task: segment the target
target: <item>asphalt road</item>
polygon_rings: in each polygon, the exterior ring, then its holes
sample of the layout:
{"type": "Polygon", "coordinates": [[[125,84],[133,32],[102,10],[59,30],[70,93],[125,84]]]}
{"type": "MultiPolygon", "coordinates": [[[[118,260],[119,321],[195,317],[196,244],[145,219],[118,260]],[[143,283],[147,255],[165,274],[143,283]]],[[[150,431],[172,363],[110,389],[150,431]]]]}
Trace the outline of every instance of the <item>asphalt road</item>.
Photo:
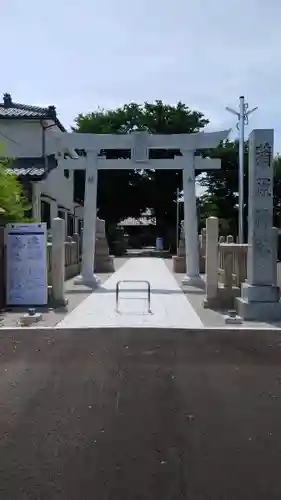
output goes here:
{"type": "Polygon", "coordinates": [[[11,500],[181,500],[281,500],[281,339],[276,336],[264,337],[238,332],[223,334],[212,332],[199,333],[156,330],[126,331],[59,331],[40,333],[30,329],[27,333],[0,333],[0,499],[11,500]]]}

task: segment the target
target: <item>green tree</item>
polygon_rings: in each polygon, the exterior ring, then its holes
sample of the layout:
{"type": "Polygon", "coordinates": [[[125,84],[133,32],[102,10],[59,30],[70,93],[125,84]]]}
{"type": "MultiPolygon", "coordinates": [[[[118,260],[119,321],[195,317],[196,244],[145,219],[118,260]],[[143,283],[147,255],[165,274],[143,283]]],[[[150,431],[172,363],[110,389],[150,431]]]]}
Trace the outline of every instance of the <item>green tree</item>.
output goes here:
{"type": "MultiPolygon", "coordinates": [[[[223,230],[237,236],[237,230],[238,208],[239,197],[238,193],[239,189],[239,145],[237,141],[231,141],[227,140],[216,149],[208,151],[204,151],[204,155],[213,158],[221,158],[221,169],[206,172],[198,181],[206,190],[200,201],[200,214],[207,217],[211,215],[218,217],[221,221],[223,230]]],[[[244,191],[245,213],[245,230],[246,232],[247,214],[248,186],[248,144],[245,142],[245,148],[244,163],[245,167],[244,172],[244,191]]]]}
{"type": "MultiPolygon", "coordinates": [[[[222,232],[226,233],[230,233],[237,236],[238,228],[239,178],[239,146],[238,141],[227,141],[214,150],[204,152],[204,154],[213,157],[217,157],[221,159],[221,170],[209,171],[200,178],[199,182],[206,190],[199,200],[199,211],[202,220],[212,215],[220,218],[222,232]]],[[[281,158],[278,154],[273,162],[274,182],[274,201],[273,224],[279,228],[281,213],[281,158]]],[[[248,203],[248,142],[245,142],[244,167],[244,233],[245,242],[247,239],[248,203]]]]}
{"type": "Polygon", "coordinates": [[[7,222],[20,222],[25,220],[25,215],[26,211],[30,209],[30,207],[27,202],[23,195],[22,189],[21,185],[16,176],[16,175],[6,170],[9,165],[8,160],[1,159],[0,162],[0,206],[2,214],[1,219],[7,222]]]}
{"type": "MultiPolygon", "coordinates": [[[[117,221],[126,216],[137,216],[146,208],[150,208],[155,216],[161,235],[167,235],[168,228],[175,225],[176,211],[176,189],[182,187],[182,179],[181,172],[172,170],[154,171],[149,170],[141,173],[134,171],[108,171],[100,172],[99,178],[98,195],[99,214],[109,221],[117,221]]],[[[80,114],[75,120],[76,124],[74,128],[75,132],[92,133],[129,133],[134,129],[150,131],[150,133],[167,134],[192,133],[201,130],[208,122],[200,112],[193,111],[180,101],[176,106],[166,105],[159,99],[154,103],[147,102],[142,105],[131,103],[114,110],[100,110],[84,115],[80,114]]],[[[85,173],[76,171],[76,199],[83,201],[85,173]]],[[[163,150],[150,150],[150,158],[171,158],[181,153],[177,150],[173,151],[163,150]]],[[[108,158],[129,157],[130,151],[113,151],[102,151],[108,158]]]]}

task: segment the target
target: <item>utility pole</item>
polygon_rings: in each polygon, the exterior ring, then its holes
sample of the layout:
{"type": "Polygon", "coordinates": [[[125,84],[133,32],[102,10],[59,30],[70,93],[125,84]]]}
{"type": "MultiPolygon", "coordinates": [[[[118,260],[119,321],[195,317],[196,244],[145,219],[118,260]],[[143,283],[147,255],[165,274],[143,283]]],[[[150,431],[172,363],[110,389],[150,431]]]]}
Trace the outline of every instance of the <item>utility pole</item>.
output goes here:
{"type": "Polygon", "coordinates": [[[177,205],[176,218],[176,240],[177,254],[178,256],[179,244],[179,193],[180,191],[178,187],[177,189],[177,197],[176,201],[177,205]]]}
{"type": "Polygon", "coordinates": [[[249,115],[259,108],[258,107],[248,110],[248,104],[249,103],[245,102],[244,96],[240,96],[239,101],[239,112],[226,106],[226,110],[233,114],[237,116],[238,122],[236,126],[239,131],[239,218],[238,233],[239,243],[242,244],[244,243],[244,128],[248,123],[248,119],[249,115]]]}

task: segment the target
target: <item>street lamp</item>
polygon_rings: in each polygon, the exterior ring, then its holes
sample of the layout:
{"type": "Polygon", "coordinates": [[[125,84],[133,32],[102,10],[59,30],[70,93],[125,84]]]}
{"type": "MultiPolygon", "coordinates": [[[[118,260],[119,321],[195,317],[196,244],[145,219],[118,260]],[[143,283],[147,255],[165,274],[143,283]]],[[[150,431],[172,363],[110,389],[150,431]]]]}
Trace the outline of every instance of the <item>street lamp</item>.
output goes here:
{"type": "Polygon", "coordinates": [[[238,117],[237,129],[239,130],[239,226],[238,233],[239,243],[242,244],[244,243],[244,230],[243,225],[244,221],[243,217],[244,209],[244,126],[248,124],[248,119],[249,115],[259,108],[258,107],[248,110],[248,104],[249,103],[245,102],[244,96],[240,96],[239,101],[239,112],[226,106],[226,110],[238,117]]]}

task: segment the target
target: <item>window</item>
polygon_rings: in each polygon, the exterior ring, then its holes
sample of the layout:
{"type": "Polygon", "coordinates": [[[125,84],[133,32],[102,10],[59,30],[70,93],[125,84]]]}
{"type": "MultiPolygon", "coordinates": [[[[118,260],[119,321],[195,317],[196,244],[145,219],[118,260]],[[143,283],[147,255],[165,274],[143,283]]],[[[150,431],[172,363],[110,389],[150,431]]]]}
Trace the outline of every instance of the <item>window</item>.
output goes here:
{"type": "Polygon", "coordinates": [[[73,215],[69,214],[67,216],[67,235],[69,236],[73,236],[74,232],[74,219],[73,215]]]}
{"type": "Polygon", "coordinates": [[[69,170],[68,169],[64,169],[64,174],[65,178],[67,178],[68,180],[69,176],[69,170]]]}
{"type": "Polygon", "coordinates": [[[51,214],[50,208],[50,204],[47,202],[42,200],[41,203],[41,220],[47,224],[47,229],[50,229],[50,212],[51,214]]]}
{"type": "Polygon", "coordinates": [[[62,219],[65,219],[65,212],[61,210],[58,210],[58,217],[62,219]]]}
{"type": "Polygon", "coordinates": [[[23,191],[23,194],[25,198],[30,206],[30,208],[29,209],[25,211],[25,217],[30,218],[32,218],[32,183],[29,181],[26,182],[22,181],[21,182],[22,187],[23,191]]]}

